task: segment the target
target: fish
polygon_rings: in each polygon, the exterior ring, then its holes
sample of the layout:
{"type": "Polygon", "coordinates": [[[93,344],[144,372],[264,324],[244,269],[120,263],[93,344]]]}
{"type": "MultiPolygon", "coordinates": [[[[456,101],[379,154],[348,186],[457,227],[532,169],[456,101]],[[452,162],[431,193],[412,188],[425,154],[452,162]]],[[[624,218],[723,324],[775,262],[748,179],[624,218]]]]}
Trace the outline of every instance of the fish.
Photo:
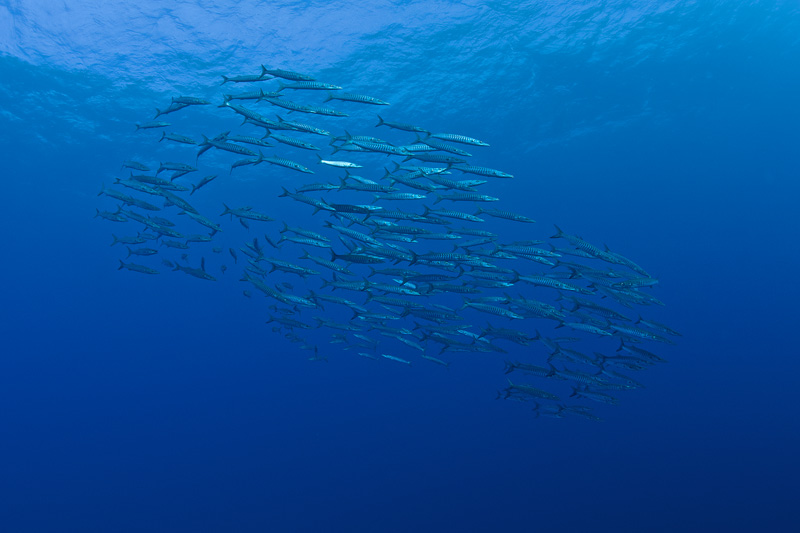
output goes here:
{"type": "MultiPolygon", "coordinates": [[[[222,274],[233,269],[246,285],[245,298],[255,289],[270,300],[266,330],[281,334],[299,349],[314,351],[309,360],[339,362],[338,352],[412,365],[405,355],[412,348],[424,360],[448,368],[451,363],[438,357],[445,352],[506,354],[504,367],[486,379],[499,381],[499,398],[533,405],[531,417],[600,420],[581,400],[614,406],[631,390],[642,387],[644,380],[628,376],[666,361],[649,350],[651,344],[673,344],[680,334],[670,327],[625,309],[664,304],[654,293],[660,281],[626,256],[556,227],[555,234],[537,235],[533,217],[508,210],[495,180],[513,178],[513,174],[480,164],[481,152],[468,147],[489,148],[489,143],[458,133],[433,133],[426,127],[376,118],[385,138],[364,134],[362,113],[348,114],[325,105],[333,100],[357,110],[360,105],[390,105],[386,101],[315,80],[311,75],[262,65],[260,74],[222,77],[222,83],[257,83],[257,89],[226,95],[217,107],[201,97],[175,96],[156,116],[204,105],[207,113],[234,114],[242,124],[211,138],[202,134],[204,114],[193,117],[193,130],[181,125],[181,134],[166,129],[168,122],[139,123],[137,129],[161,128],[151,141],[197,146],[194,166],[181,159],[161,163],[151,172],[147,163],[161,159],[145,152],[122,163],[131,176],[115,178],[112,188],[101,187],[102,202],[117,201],[116,211],[96,211],[96,217],[132,226],[133,231],[114,231],[112,246],[122,243],[128,256],[164,255],[160,264],[200,279],[216,282],[200,252],[207,241],[215,254],[227,247],[234,264],[216,264],[222,274]],[[215,181],[214,193],[224,210],[212,212],[208,201],[188,202],[189,197],[218,177],[211,162],[226,152],[245,157],[231,159],[228,182],[215,181]],[[331,343],[315,344],[300,333],[319,328],[331,343]],[[266,224],[256,239],[245,235],[254,222],[273,222],[273,215],[281,224],[266,224]],[[510,373],[529,375],[535,383],[502,382],[510,373]],[[296,204],[280,207],[285,198],[313,207],[313,218],[296,204]],[[319,125],[289,118],[299,114],[320,116],[319,125]],[[438,208],[443,201],[460,202],[461,210],[438,208]],[[229,196],[233,187],[240,187],[248,201],[229,196]],[[319,183],[309,183],[302,174],[324,174],[319,183]],[[195,233],[187,226],[198,223],[209,231],[195,233]],[[199,157],[214,147],[220,152],[212,157],[199,157]],[[287,283],[288,275],[302,277],[302,282],[287,283]],[[296,102],[283,96],[291,91],[299,95],[296,102]],[[346,160],[333,159],[336,152],[347,153],[346,160]],[[568,337],[547,332],[572,330],[568,337]],[[184,177],[202,170],[200,180],[184,177]],[[310,143],[307,135],[329,140],[310,143]],[[507,225],[492,218],[529,225],[507,225]],[[479,207],[492,201],[498,209],[479,207]],[[561,389],[573,393],[561,400],[561,389]],[[403,210],[391,207],[402,200],[403,210]],[[242,167],[235,179],[231,170],[242,167]]],[[[159,272],[121,258],[119,268],[149,274],[159,272]]],[[[435,115],[425,119],[435,126],[435,115]]]]}
{"type": "Polygon", "coordinates": [[[125,263],[121,260],[119,260],[120,266],[119,264],[118,270],[125,269],[136,272],[141,273],[153,275],[154,274],[159,274],[158,271],[149,267],[132,263],[125,263]]]}

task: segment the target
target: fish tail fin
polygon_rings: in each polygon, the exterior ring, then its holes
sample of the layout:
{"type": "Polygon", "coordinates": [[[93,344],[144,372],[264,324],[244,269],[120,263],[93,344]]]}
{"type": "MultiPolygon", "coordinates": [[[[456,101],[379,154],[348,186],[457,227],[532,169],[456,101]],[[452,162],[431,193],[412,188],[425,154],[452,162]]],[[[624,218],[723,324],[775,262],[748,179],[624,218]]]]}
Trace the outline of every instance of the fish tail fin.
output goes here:
{"type": "Polygon", "coordinates": [[[504,374],[508,374],[514,370],[516,368],[515,364],[509,361],[505,361],[504,364],[504,374]]]}
{"type": "Polygon", "coordinates": [[[231,213],[231,211],[229,207],[224,203],[223,202],[224,209],[223,213],[219,216],[223,216],[227,214],[231,213]]]}
{"type": "Polygon", "coordinates": [[[120,266],[119,265],[118,270],[120,270],[127,266],[125,264],[122,260],[119,260],[120,266]]]}
{"type": "Polygon", "coordinates": [[[280,92],[288,86],[282,82],[280,82],[278,83],[279,87],[276,92],[280,92]]]}
{"type": "Polygon", "coordinates": [[[162,135],[158,142],[164,141],[163,140],[166,136],[166,132],[164,131],[162,131],[162,135]]]}
{"type": "Polygon", "coordinates": [[[379,122],[378,123],[375,127],[378,127],[385,124],[385,123],[381,116],[380,115],[376,115],[378,119],[379,122]]]}
{"type": "Polygon", "coordinates": [[[128,255],[125,257],[127,258],[131,256],[132,255],[132,251],[131,248],[126,246],[127,252],[128,250],[128,255]]]}
{"type": "Polygon", "coordinates": [[[565,234],[563,232],[559,226],[554,224],[554,226],[556,229],[557,233],[554,235],[549,238],[559,238],[564,237],[565,234]]]}
{"type": "Polygon", "coordinates": [[[279,195],[279,197],[283,197],[290,196],[291,194],[285,187],[281,187],[283,191],[283,193],[279,195]]]}
{"type": "Polygon", "coordinates": [[[436,200],[432,203],[435,205],[439,203],[443,199],[442,196],[437,194],[436,196],[436,200]]]}
{"type": "Polygon", "coordinates": [[[328,96],[323,102],[324,103],[329,101],[333,99],[333,94],[331,92],[327,92],[328,96]]]}
{"type": "MultiPolygon", "coordinates": [[[[228,76],[222,75],[223,80],[221,84],[219,85],[223,85],[229,81],[230,81],[228,76]]],[[[227,100],[226,101],[227,103],[227,100]]]]}

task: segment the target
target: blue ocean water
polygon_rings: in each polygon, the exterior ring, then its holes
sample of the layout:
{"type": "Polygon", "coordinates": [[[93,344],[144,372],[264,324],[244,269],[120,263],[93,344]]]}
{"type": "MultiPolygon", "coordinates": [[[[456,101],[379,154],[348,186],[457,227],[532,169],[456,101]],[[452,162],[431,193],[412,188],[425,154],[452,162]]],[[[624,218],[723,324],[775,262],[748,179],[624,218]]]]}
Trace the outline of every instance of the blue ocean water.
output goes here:
{"type": "MultiPolygon", "coordinates": [[[[158,2],[0,3],[0,144],[3,148],[2,356],[0,360],[0,529],[4,531],[529,531],[791,531],[797,528],[798,362],[795,335],[800,264],[797,173],[800,8],[793,2],[240,2],[186,1],[166,7],[158,2]],[[207,283],[161,267],[159,277],[116,270],[125,250],[109,246],[118,225],[92,217],[96,208],[113,210],[114,202],[95,194],[119,176],[122,160],[159,161],[162,155],[185,157],[184,147],[156,143],[158,133],[133,131],[178,94],[206,97],[245,89],[218,85],[222,75],[258,74],[261,64],[295,70],[392,103],[382,116],[487,140],[476,163],[515,174],[514,180],[494,180],[480,192],[501,198],[499,206],[537,219],[530,227],[490,219],[485,226],[515,239],[548,238],[559,227],[628,256],[661,280],[651,293],[667,304],[645,312],[683,333],[676,344],[658,350],[669,362],[635,374],[646,387],[624,393],[618,406],[598,406],[603,422],[536,417],[529,404],[493,400],[504,382],[502,353],[444,353],[449,369],[416,360],[411,367],[364,359],[328,343],[330,330],[307,333],[329,359],[319,363],[265,323],[268,302],[256,294],[246,300],[230,257],[205,254],[220,282],[207,283]]],[[[202,212],[217,219],[222,203],[253,206],[296,224],[321,225],[308,208],[277,197],[280,187],[318,180],[262,166],[222,175],[190,198],[202,212]]],[[[234,113],[204,109],[181,117],[181,134],[216,134],[234,113]]],[[[390,136],[376,124],[375,110],[336,103],[363,124],[362,134],[390,136]]],[[[246,229],[227,223],[224,238],[236,243],[278,229],[277,222],[246,229]]],[[[520,357],[541,348],[500,344],[520,357]]],[[[315,283],[282,276],[302,293],[315,283]]],[[[394,355],[413,358],[414,350],[394,348],[394,355]]],[[[211,153],[208,165],[233,160],[211,153]]]]}

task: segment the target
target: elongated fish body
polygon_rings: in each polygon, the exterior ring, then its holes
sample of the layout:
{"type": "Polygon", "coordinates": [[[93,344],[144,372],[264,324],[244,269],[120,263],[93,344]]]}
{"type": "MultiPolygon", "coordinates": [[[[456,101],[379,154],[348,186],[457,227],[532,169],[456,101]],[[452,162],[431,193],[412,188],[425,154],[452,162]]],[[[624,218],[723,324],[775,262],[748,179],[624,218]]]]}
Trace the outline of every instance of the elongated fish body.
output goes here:
{"type": "Polygon", "coordinates": [[[306,124],[294,121],[289,121],[278,115],[278,121],[285,129],[289,129],[301,132],[310,133],[322,136],[330,136],[331,133],[321,128],[306,124]]]}
{"type": "Polygon", "coordinates": [[[499,198],[481,194],[464,192],[466,193],[455,193],[448,195],[437,195],[437,199],[433,202],[435,204],[443,200],[456,201],[485,202],[490,202],[499,201],[499,198]]]}
{"type": "Polygon", "coordinates": [[[332,259],[334,261],[340,259],[350,263],[363,264],[378,264],[386,261],[382,258],[371,255],[356,253],[337,254],[331,249],[332,259]]]}
{"type": "Polygon", "coordinates": [[[245,155],[253,157],[260,155],[246,147],[234,143],[221,141],[211,140],[203,134],[203,140],[201,144],[203,146],[210,145],[218,149],[241,155],[245,155]]]}
{"type": "Polygon", "coordinates": [[[122,162],[122,168],[128,168],[144,172],[147,172],[151,169],[145,165],[139,162],[128,160],[122,162]]]}
{"type": "Polygon", "coordinates": [[[297,201],[311,205],[315,207],[317,211],[321,210],[332,211],[336,211],[335,207],[332,207],[322,200],[318,200],[301,194],[289,192],[286,188],[282,188],[284,192],[280,196],[287,196],[297,201]]]}
{"type": "Polygon", "coordinates": [[[518,222],[531,223],[535,223],[535,220],[534,220],[522,215],[508,211],[496,209],[489,209],[479,208],[476,215],[485,214],[495,217],[518,222]]]}
{"type": "Polygon", "coordinates": [[[594,401],[611,405],[618,405],[619,400],[607,394],[590,390],[585,386],[582,388],[573,387],[573,393],[569,396],[588,399],[594,401]]]}
{"type": "Polygon", "coordinates": [[[411,362],[407,360],[387,354],[379,354],[384,358],[393,361],[405,364],[409,366],[411,366],[411,362]]]}
{"type": "Polygon", "coordinates": [[[320,191],[328,191],[339,190],[339,186],[334,184],[326,183],[313,183],[303,185],[297,188],[297,193],[320,191]]]}
{"type": "Polygon", "coordinates": [[[464,307],[471,307],[477,310],[494,315],[512,319],[524,319],[523,316],[506,309],[488,304],[467,301],[464,303],[464,307]]]}
{"type": "Polygon", "coordinates": [[[512,383],[509,378],[508,382],[509,384],[507,391],[515,391],[529,396],[556,401],[559,401],[559,397],[553,394],[529,385],[516,384],[512,383]]]}
{"type": "Polygon", "coordinates": [[[117,222],[126,222],[127,218],[119,214],[120,211],[116,212],[101,211],[97,208],[95,217],[99,217],[106,220],[117,222]]]}
{"type": "Polygon", "coordinates": [[[357,241],[362,242],[376,246],[380,246],[382,244],[374,238],[362,233],[339,225],[335,225],[327,221],[326,222],[326,227],[330,228],[357,241]]]}
{"type": "Polygon", "coordinates": [[[426,162],[435,163],[454,164],[465,163],[465,160],[457,157],[442,154],[432,153],[411,153],[411,155],[407,156],[405,160],[415,159],[426,162]]]}
{"type": "Polygon", "coordinates": [[[293,84],[285,84],[279,81],[279,87],[278,92],[279,92],[285,89],[298,90],[324,90],[333,91],[342,89],[340,86],[316,81],[300,81],[293,84]]]}
{"type": "Polygon", "coordinates": [[[139,124],[136,124],[136,131],[143,129],[151,129],[158,128],[167,127],[171,126],[171,123],[165,122],[160,122],[162,121],[157,122],[153,121],[154,122],[147,122],[139,124]]]}
{"type": "Polygon", "coordinates": [[[430,152],[436,150],[429,145],[421,142],[417,143],[409,144],[397,146],[409,153],[424,152],[430,152]]]}
{"type": "Polygon", "coordinates": [[[306,167],[298,163],[284,158],[276,157],[266,157],[262,159],[268,163],[275,165],[284,167],[293,170],[304,173],[313,174],[314,172],[306,167]]]}
{"type": "MultiPolygon", "coordinates": [[[[259,113],[243,106],[226,101],[218,107],[226,107],[231,109],[237,113],[241,115],[247,119],[258,121],[265,121],[267,120],[259,113]]],[[[218,138],[213,139],[216,140],[223,140],[218,138]]]]}
{"type": "Polygon", "coordinates": [[[130,257],[131,255],[146,256],[154,255],[158,253],[158,250],[150,248],[142,248],[132,249],[129,247],[127,247],[128,254],[127,257],[130,257]]]}
{"type": "Polygon", "coordinates": [[[223,203],[224,209],[223,213],[220,216],[230,215],[251,220],[265,222],[274,221],[274,219],[265,214],[254,211],[251,207],[237,208],[232,209],[223,203]]]}
{"type": "Polygon", "coordinates": [[[561,255],[557,253],[532,246],[501,245],[499,248],[512,254],[525,255],[532,255],[555,258],[561,257],[561,255]]]}
{"type": "Polygon", "coordinates": [[[162,188],[158,188],[159,191],[162,197],[164,197],[167,203],[178,207],[183,210],[194,214],[198,214],[198,211],[190,204],[182,198],[174,194],[169,191],[162,188]]]}
{"type": "Polygon", "coordinates": [[[171,240],[165,239],[161,241],[161,245],[176,249],[189,249],[188,244],[182,242],[171,240]]]}
{"type": "Polygon", "coordinates": [[[640,278],[634,278],[622,281],[614,284],[614,288],[637,288],[648,287],[653,286],[659,283],[658,279],[646,277],[640,278]]]}
{"type": "Polygon", "coordinates": [[[287,241],[305,245],[310,246],[321,248],[331,248],[332,246],[330,243],[304,237],[288,235],[284,235],[278,240],[278,244],[287,241]]]}
{"type": "Polygon", "coordinates": [[[211,175],[209,176],[203,177],[198,184],[194,185],[192,185],[192,189],[190,193],[190,195],[191,195],[197,190],[209,183],[217,177],[217,175],[211,175]]]}
{"type": "Polygon", "coordinates": [[[172,97],[172,104],[195,105],[211,105],[209,101],[204,99],[195,97],[180,96],[178,97],[172,97]]]}
{"type": "Polygon", "coordinates": [[[344,151],[364,153],[370,153],[370,151],[354,144],[349,142],[348,142],[338,146],[332,146],[332,154],[338,153],[336,152],[340,151],[344,151]]]}
{"type": "Polygon", "coordinates": [[[279,69],[268,69],[263,65],[261,65],[262,71],[262,76],[267,75],[292,81],[317,81],[312,76],[287,70],[279,69]]]}
{"type": "Polygon", "coordinates": [[[157,171],[156,175],[165,170],[177,171],[192,172],[199,170],[195,167],[187,164],[174,162],[161,162],[157,171]]]}
{"type": "Polygon", "coordinates": [[[463,164],[451,167],[455,170],[458,170],[464,173],[469,173],[488,177],[503,178],[514,178],[512,174],[507,173],[494,169],[483,167],[463,164]]]}
{"type": "Polygon", "coordinates": [[[559,369],[553,368],[553,373],[560,378],[582,384],[586,386],[602,386],[608,384],[607,380],[600,376],[577,371],[573,371],[568,369],[559,369]]]}
{"type": "Polygon", "coordinates": [[[172,133],[167,133],[162,131],[162,137],[159,139],[159,143],[165,139],[184,144],[197,145],[197,141],[189,137],[172,133]]]}
{"type": "Polygon", "coordinates": [[[191,235],[186,235],[186,243],[193,242],[210,242],[213,238],[212,236],[208,235],[196,234],[191,235]]]}
{"type": "Polygon", "coordinates": [[[206,272],[205,269],[204,258],[201,258],[201,265],[200,269],[187,266],[183,266],[176,263],[173,270],[181,271],[196,278],[211,281],[216,281],[216,278],[206,272]]]}
{"type": "Polygon", "coordinates": [[[667,338],[666,338],[647,330],[630,326],[626,326],[614,324],[609,324],[608,328],[618,334],[623,334],[635,338],[650,340],[671,344],[674,342],[667,338]]]}
{"type": "Polygon", "coordinates": [[[331,160],[325,160],[318,156],[319,158],[319,163],[330,166],[341,168],[362,168],[362,165],[357,164],[352,162],[331,160]]]}
{"type": "Polygon", "coordinates": [[[439,133],[435,134],[431,134],[430,137],[440,139],[447,141],[455,142],[476,146],[490,146],[489,144],[479,140],[469,137],[457,134],[439,133]]]}
{"type": "Polygon", "coordinates": [[[454,189],[469,192],[474,192],[474,187],[486,183],[484,180],[461,180],[459,181],[446,178],[440,175],[431,174],[425,176],[428,180],[447,189],[454,189]]]}
{"type": "Polygon", "coordinates": [[[437,188],[433,186],[422,182],[416,181],[413,179],[408,179],[403,176],[390,176],[390,180],[393,182],[391,184],[400,183],[410,188],[423,191],[429,193],[433,192],[437,188]]]}
{"type": "Polygon", "coordinates": [[[229,82],[238,83],[248,83],[262,81],[266,81],[273,78],[267,77],[262,74],[260,75],[246,75],[234,76],[230,77],[222,75],[223,81],[221,84],[222,85],[229,82]]]}
{"type": "Polygon", "coordinates": [[[268,97],[263,99],[271,104],[288,110],[306,113],[313,113],[308,106],[295,102],[281,98],[276,98],[268,97]]]}
{"type": "Polygon", "coordinates": [[[582,323],[578,322],[562,322],[555,328],[564,327],[568,327],[574,330],[578,331],[582,331],[602,336],[612,336],[612,333],[599,327],[589,324],[582,323]]]}
{"type": "Polygon", "coordinates": [[[270,138],[282,143],[292,146],[308,150],[321,150],[313,144],[294,138],[280,135],[272,134],[270,138]]]}
{"type": "Polygon", "coordinates": [[[389,144],[364,141],[354,141],[351,143],[370,152],[384,153],[390,155],[396,155],[409,156],[411,153],[401,148],[389,144]]]}
{"type": "Polygon", "coordinates": [[[131,197],[119,191],[111,189],[106,189],[104,185],[101,185],[101,191],[96,195],[99,196],[104,195],[124,202],[131,197]]]}
{"type": "Polygon", "coordinates": [[[466,157],[471,157],[471,154],[461,149],[451,145],[447,143],[432,137],[428,137],[425,139],[418,139],[417,143],[418,142],[426,144],[432,148],[438,150],[447,152],[466,157]]]}
{"type": "Polygon", "coordinates": [[[223,94],[224,102],[232,100],[259,100],[266,96],[262,88],[258,90],[243,93],[235,94],[223,94]]]}
{"type": "Polygon", "coordinates": [[[422,194],[408,193],[391,193],[380,195],[378,194],[374,195],[374,199],[373,203],[380,201],[401,201],[418,200],[422,200],[426,198],[426,195],[422,194]]]}
{"type": "Polygon", "coordinates": [[[352,271],[351,271],[346,267],[320,257],[311,255],[306,251],[304,251],[304,255],[300,259],[307,259],[312,261],[319,265],[339,273],[347,275],[354,275],[352,271]]]}
{"type": "Polygon", "coordinates": [[[172,103],[169,107],[163,110],[156,108],[156,114],[154,118],[158,118],[161,115],[168,114],[188,107],[188,104],[176,103],[172,103]]]}
{"type": "Polygon", "coordinates": [[[113,239],[112,246],[118,243],[129,245],[141,244],[147,241],[139,235],[135,236],[128,236],[118,237],[112,234],[113,239]]]}
{"type": "MultiPolygon", "coordinates": [[[[524,373],[540,377],[547,378],[552,377],[552,369],[541,367],[534,365],[517,362],[513,362],[505,361],[505,369],[504,373],[507,374],[518,369],[524,373]]],[[[499,337],[511,340],[520,337],[514,336],[507,336],[505,337],[499,337]]]]}
{"type": "Polygon", "coordinates": [[[636,322],[636,324],[641,324],[645,326],[649,327],[663,333],[674,336],[682,336],[680,333],[672,329],[665,325],[655,321],[651,320],[646,320],[640,316],[636,322]]]}
{"type": "Polygon", "coordinates": [[[429,131],[423,128],[409,124],[396,122],[392,122],[384,121],[380,115],[376,115],[379,121],[376,127],[382,126],[386,126],[395,129],[411,132],[426,133],[430,133],[429,131]]]}
{"type": "Polygon", "coordinates": [[[519,279],[525,282],[540,286],[547,287],[559,290],[564,290],[586,294],[591,294],[592,291],[558,280],[550,278],[546,276],[539,276],[533,275],[531,276],[520,276],[519,279]]]}
{"type": "Polygon", "coordinates": [[[291,232],[302,236],[307,238],[330,243],[330,239],[319,233],[311,231],[296,227],[290,227],[283,221],[284,227],[280,231],[280,233],[291,232]]]}
{"type": "Polygon", "coordinates": [[[179,214],[185,215],[191,218],[200,224],[210,229],[215,233],[222,230],[221,229],[220,225],[203,216],[199,214],[188,211],[183,211],[179,214]]]}
{"type": "Polygon", "coordinates": [[[376,183],[372,184],[359,182],[355,183],[347,183],[344,178],[340,178],[340,185],[339,190],[349,190],[365,192],[372,192],[391,193],[396,192],[399,190],[394,187],[382,185],[376,183]]]}
{"type": "Polygon", "coordinates": [[[135,198],[129,196],[122,201],[127,205],[129,205],[139,207],[139,208],[151,211],[160,211],[161,208],[149,203],[139,199],[135,198]]]}
{"type": "Polygon", "coordinates": [[[224,138],[229,141],[234,142],[249,144],[261,147],[269,147],[273,146],[268,143],[262,138],[251,136],[232,136],[228,135],[224,138]]]}
{"type": "Polygon", "coordinates": [[[325,102],[332,100],[337,100],[376,105],[390,105],[389,103],[374,97],[364,95],[342,92],[338,92],[336,93],[329,93],[325,102]]]}
{"type": "Polygon", "coordinates": [[[289,262],[271,258],[265,258],[265,261],[269,262],[272,266],[271,272],[277,270],[298,275],[304,277],[314,275],[320,275],[320,272],[297,265],[295,265],[289,262]]]}
{"type": "Polygon", "coordinates": [[[160,273],[156,270],[145,266],[132,263],[125,263],[121,260],[119,260],[120,265],[118,268],[118,270],[124,269],[145,274],[158,274],[160,273]]]}
{"type": "Polygon", "coordinates": [[[314,106],[308,105],[305,112],[314,114],[318,114],[326,116],[339,117],[348,117],[348,114],[331,108],[318,106],[314,106]]]}

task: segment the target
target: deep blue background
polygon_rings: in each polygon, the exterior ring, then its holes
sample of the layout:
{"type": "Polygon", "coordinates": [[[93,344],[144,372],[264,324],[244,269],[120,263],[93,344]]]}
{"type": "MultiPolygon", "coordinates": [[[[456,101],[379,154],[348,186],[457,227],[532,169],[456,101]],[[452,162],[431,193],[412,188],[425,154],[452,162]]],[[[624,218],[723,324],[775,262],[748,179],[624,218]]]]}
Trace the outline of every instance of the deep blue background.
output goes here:
{"type": "MultiPolygon", "coordinates": [[[[0,141],[3,157],[0,351],[0,528],[4,531],[496,531],[501,530],[710,531],[792,530],[796,527],[798,423],[797,274],[800,262],[797,167],[800,77],[800,18],[794,3],[604,3],[601,7],[551,2],[537,7],[468,3],[337,5],[250,3],[236,12],[204,1],[170,10],[49,11],[15,1],[0,9],[0,141]],[[119,247],[109,248],[111,225],[92,218],[98,189],[118,172],[120,160],[147,156],[153,145],[130,130],[174,94],[200,93],[220,75],[253,72],[261,62],[316,74],[319,78],[392,101],[392,118],[483,138],[493,143],[480,162],[515,173],[518,178],[493,185],[505,208],[525,212],[540,221],[530,237],[547,236],[553,222],[635,259],[662,280],[654,293],[668,304],[651,315],[684,333],[678,345],[662,352],[669,362],[642,375],[647,387],[606,413],[604,423],[536,418],[513,402],[492,401],[501,382],[499,355],[461,355],[448,371],[434,365],[405,368],[345,355],[317,364],[264,325],[263,299],[245,300],[233,279],[212,285],[178,274],[147,277],[116,270],[119,247]]],[[[199,203],[215,211],[221,201],[263,188],[272,199],[280,184],[228,181],[199,203]]],[[[292,206],[275,201],[270,211],[289,218],[292,206]]]]}

